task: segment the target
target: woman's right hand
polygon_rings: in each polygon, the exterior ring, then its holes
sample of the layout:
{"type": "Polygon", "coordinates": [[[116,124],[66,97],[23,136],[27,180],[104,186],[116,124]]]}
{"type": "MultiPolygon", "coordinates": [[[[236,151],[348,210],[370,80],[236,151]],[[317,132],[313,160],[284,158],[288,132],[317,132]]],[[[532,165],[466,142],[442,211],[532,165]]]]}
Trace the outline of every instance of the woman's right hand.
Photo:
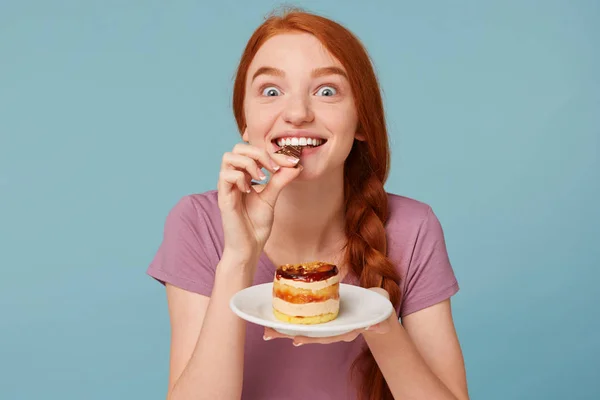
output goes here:
{"type": "Polygon", "coordinates": [[[232,151],[223,155],[218,184],[218,204],[221,212],[224,235],[225,248],[224,252],[233,256],[241,262],[249,261],[259,257],[271,232],[274,216],[274,207],[280,192],[285,186],[300,174],[302,167],[294,168],[299,160],[280,154],[270,154],[265,150],[249,144],[241,143],[235,146],[232,151]],[[258,192],[251,187],[251,179],[261,180],[265,178],[260,169],[262,166],[273,174],[271,178],[262,191],[258,192]]]}

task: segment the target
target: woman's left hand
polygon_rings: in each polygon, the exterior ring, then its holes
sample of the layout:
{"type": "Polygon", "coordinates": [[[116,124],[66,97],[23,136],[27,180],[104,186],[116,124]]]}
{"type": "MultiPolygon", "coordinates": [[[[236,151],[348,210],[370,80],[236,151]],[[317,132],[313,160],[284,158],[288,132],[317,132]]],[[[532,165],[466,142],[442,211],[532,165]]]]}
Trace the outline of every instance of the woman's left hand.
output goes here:
{"type": "MultiPolygon", "coordinates": [[[[284,338],[293,339],[293,346],[300,346],[304,344],[328,344],[338,342],[349,342],[353,341],[361,334],[369,333],[382,334],[389,332],[392,323],[399,323],[395,313],[391,313],[393,314],[387,319],[375,325],[365,328],[355,330],[342,335],[327,337],[315,338],[303,336],[290,336],[282,334],[273,329],[266,327],[264,330],[264,340],[269,340],[277,338],[284,338]]],[[[368,289],[378,293],[389,299],[389,294],[385,289],[379,288],[370,288],[368,289]]]]}

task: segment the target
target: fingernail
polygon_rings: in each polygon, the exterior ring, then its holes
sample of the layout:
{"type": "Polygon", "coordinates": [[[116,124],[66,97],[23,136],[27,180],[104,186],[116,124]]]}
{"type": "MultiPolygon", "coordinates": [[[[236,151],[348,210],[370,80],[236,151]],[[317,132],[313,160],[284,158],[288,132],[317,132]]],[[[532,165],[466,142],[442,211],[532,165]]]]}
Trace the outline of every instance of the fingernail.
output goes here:
{"type": "Polygon", "coordinates": [[[266,175],[265,174],[261,172],[259,175],[260,180],[262,180],[266,179],[266,175]]]}
{"type": "Polygon", "coordinates": [[[293,345],[296,347],[298,347],[302,345],[304,343],[299,343],[293,342],[293,345]]]}
{"type": "Polygon", "coordinates": [[[274,162],[272,160],[271,162],[271,166],[274,171],[276,171],[280,169],[280,166],[274,162]]]}
{"type": "Polygon", "coordinates": [[[288,161],[293,162],[291,163],[297,164],[300,160],[298,158],[292,157],[287,157],[288,161]]]}
{"type": "Polygon", "coordinates": [[[273,338],[268,336],[263,336],[263,339],[266,341],[270,340],[273,338]]]}

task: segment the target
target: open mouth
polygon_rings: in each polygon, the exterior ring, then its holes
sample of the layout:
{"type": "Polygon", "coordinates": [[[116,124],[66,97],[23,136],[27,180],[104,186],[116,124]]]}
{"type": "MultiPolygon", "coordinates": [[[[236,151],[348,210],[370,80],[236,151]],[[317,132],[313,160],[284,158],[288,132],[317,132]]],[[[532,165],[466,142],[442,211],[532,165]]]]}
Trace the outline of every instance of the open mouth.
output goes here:
{"type": "Polygon", "coordinates": [[[298,146],[307,148],[311,148],[318,147],[322,145],[328,141],[325,139],[310,138],[298,137],[288,137],[286,138],[279,138],[272,141],[275,144],[280,148],[286,145],[298,146]]]}

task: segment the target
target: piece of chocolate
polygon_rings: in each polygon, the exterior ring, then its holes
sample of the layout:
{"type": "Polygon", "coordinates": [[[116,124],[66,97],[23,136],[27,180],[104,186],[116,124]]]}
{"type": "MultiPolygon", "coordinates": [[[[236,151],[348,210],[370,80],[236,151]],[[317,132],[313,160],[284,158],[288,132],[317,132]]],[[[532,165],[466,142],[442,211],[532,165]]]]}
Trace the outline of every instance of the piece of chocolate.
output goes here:
{"type": "Polygon", "coordinates": [[[302,146],[285,145],[280,149],[275,152],[275,153],[282,154],[293,157],[299,159],[302,153],[302,146]]]}

